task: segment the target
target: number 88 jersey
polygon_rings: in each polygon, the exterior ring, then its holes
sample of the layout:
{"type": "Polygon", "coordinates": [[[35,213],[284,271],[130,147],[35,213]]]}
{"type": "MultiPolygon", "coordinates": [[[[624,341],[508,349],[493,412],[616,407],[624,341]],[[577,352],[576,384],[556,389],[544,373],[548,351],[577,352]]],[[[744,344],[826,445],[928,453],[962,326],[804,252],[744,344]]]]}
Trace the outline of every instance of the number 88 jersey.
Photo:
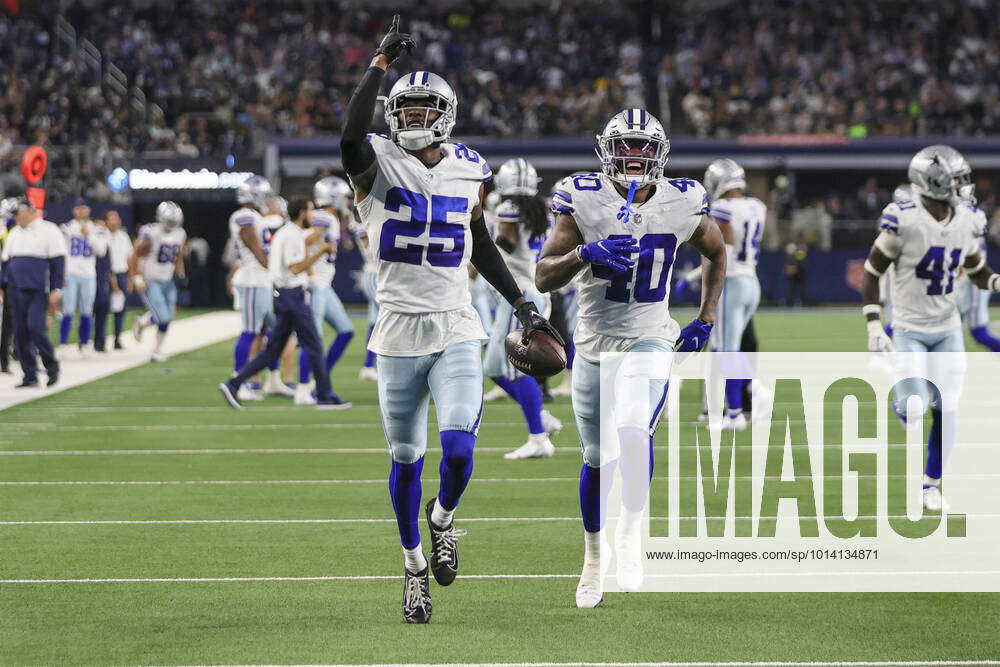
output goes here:
{"type": "Polygon", "coordinates": [[[471,304],[467,266],[472,253],[471,213],[478,204],[481,184],[493,177],[485,160],[462,144],[441,143],[445,155],[439,163],[429,169],[414,156],[380,135],[369,135],[378,163],[378,171],[370,193],[356,206],[368,235],[377,270],[377,300],[382,308],[401,313],[424,313],[454,310],[471,304]]]}
{"type": "Polygon", "coordinates": [[[903,200],[886,205],[879,220],[881,232],[874,245],[894,263],[894,277],[892,283],[893,324],[895,329],[929,333],[943,332],[962,326],[956,305],[955,282],[967,256],[980,252],[985,220],[981,211],[963,203],[952,210],[951,218],[945,222],[937,221],[919,201],[903,200]]]}
{"type": "Polygon", "coordinates": [[[574,175],[563,180],[554,190],[552,207],[554,212],[572,215],[585,243],[611,238],[635,237],[641,252],[632,256],[637,264],[629,271],[618,275],[602,265],[588,265],[576,278],[578,293],[578,323],[575,339],[583,357],[596,362],[603,349],[597,337],[610,337],[619,339],[658,338],[674,343],[680,328],[669,314],[670,276],[677,248],[691,237],[709,208],[706,192],[701,183],[689,178],[662,179],[656,182],[654,194],[641,205],[632,207],[636,214],[628,225],[619,221],[616,217],[626,200],[604,174],[591,173],[574,175]]]}

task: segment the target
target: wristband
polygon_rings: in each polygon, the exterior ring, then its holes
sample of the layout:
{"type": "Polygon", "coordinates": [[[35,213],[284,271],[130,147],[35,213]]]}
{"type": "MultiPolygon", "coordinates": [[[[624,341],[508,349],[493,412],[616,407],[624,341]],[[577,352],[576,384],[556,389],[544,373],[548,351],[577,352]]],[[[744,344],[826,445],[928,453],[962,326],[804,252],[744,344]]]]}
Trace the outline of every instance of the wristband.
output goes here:
{"type": "Polygon", "coordinates": [[[583,245],[581,244],[575,248],[574,252],[578,260],[582,262],[587,263],[587,261],[583,258],[582,253],[583,245]]]}
{"type": "Polygon", "coordinates": [[[989,288],[991,292],[1000,292],[1000,274],[993,274],[990,278],[988,284],[989,288]]]}
{"type": "Polygon", "coordinates": [[[862,311],[864,315],[868,316],[872,315],[881,316],[882,308],[881,304],[868,304],[863,306],[862,311]]]}

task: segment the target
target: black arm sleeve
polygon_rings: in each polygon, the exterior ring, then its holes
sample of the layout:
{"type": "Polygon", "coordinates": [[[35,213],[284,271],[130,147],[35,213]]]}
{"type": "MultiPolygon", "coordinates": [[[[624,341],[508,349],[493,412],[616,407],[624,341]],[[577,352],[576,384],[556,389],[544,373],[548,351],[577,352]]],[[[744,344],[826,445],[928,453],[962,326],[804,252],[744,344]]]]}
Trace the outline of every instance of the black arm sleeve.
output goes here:
{"type": "Polygon", "coordinates": [[[496,245],[491,239],[486,227],[482,214],[470,223],[473,238],[472,263],[479,273],[512,305],[522,297],[522,292],[504,262],[496,245]]]}
{"type": "Polygon", "coordinates": [[[382,80],[386,71],[376,67],[369,67],[352,95],[347,110],[346,117],[342,130],[341,142],[342,160],[345,171],[352,176],[364,173],[377,159],[370,144],[364,141],[370,126],[382,80]]]}

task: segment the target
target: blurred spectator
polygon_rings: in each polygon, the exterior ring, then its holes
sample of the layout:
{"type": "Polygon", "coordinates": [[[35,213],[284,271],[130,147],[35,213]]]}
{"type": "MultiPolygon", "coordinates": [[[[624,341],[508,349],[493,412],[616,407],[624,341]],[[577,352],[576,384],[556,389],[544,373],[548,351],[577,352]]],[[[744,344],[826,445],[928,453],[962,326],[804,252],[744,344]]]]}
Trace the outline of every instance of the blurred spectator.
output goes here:
{"type": "Polygon", "coordinates": [[[797,304],[801,306],[808,305],[806,293],[807,281],[807,260],[809,247],[803,236],[799,235],[795,240],[787,244],[785,251],[785,264],[784,271],[789,283],[786,305],[791,307],[797,304]]]}

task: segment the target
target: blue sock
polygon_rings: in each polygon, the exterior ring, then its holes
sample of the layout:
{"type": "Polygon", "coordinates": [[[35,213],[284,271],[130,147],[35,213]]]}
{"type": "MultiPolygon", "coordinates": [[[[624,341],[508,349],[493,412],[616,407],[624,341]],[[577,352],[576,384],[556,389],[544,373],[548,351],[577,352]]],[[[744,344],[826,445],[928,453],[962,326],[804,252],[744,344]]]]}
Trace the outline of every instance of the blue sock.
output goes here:
{"type": "Polygon", "coordinates": [[[743,408],[743,391],[745,384],[749,381],[742,379],[727,379],[725,389],[727,405],[730,411],[737,412],[741,412],[743,408]]]}
{"type": "Polygon", "coordinates": [[[493,378],[496,383],[506,391],[521,407],[528,426],[529,433],[534,434],[544,433],[541,416],[542,404],[542,395],[537,383],[533,377],[523,376],[513,382],[505,377],[493,378]]]}
{"type": "Polygon", "coordinates": [[[79,321],[79,329],[78,329],[80,344],[83,345],[87,345],[90,341],[92,325],[92,316],[85,315],[81,315],[79,321]]]}
{"type": "Polygon", "coordinates": [[[72,314],[64,314],[60,322],[60,333],[59,337],[60,345],[64,345],[67,344],[72,325],[72,314]]]}
{"type": "Polygon", "coordinates": [[[943,466],[942,459],[942,412],[938,409],[932,408],[931,412],[932,416],[932,424],[928,440],[927,453],[927,457],[925,467],[925,476],[935,479],[941,479],[943,466]]]}
{"type": "Polygon", "coordinates": [[[249,359],[250,350],[256,335],[252,332],[243,331],[237,339],[234,349],[234,369],[237,373],[245,366],[249,359]]]}
{"type": "Polygon", "coordinates": [[[166,333],[168,330],[169,326],[169,322],[164,322],[166,323],[161,323],[157,325],[158,330],[162,333],[166,333]]]}
{"type": "Polygon", "coordinates": [[[310,363],[305,350],[301,349],[299,351],[299,383],[304,384],[308,382],[310,377],[311,369],[310,363]]]}
{"type": "Polygon", "coordinates": [[[581,468],[579,490],[580,506],[585,530],[592,533],[597,532],[603,527],[604,515],[601,510],[601,485],[600,481],[601,469],[584,464],[581,468]]]}
{"type": "Polygon", "coordinates": [[[444,509],[450,511],[455,509],[471,477],[473,469],[473,455],[476,438],[474,434],[465,431],[455,430],[447,430],[440,433],[443,454],[440,469],[441,483],[438,500],[444,509]]]}
{"type": "Polygon", "coordinates": [[[575,357],[575,344],[571,333],[567,342],[566,350],[567,352],[567,369],[572,370],[575,357]]]}
{"type": "Polygon", "coordinates": [[[326,357],[326,370],[328,374],[339,360],[347,346],[353,337],[353,331],[348,331],[337,334],[337,335],[329,348],[326,357]]]}
{"type": "Polygon", "coordinates": [[[421,475],[424,459],[423,457],[412,463],[406,463],[392,462],[389,479],[389,491],[399,530],[402,546],[409,549],[416,548],[420,543],[420,536],[418,526],[422,490],[421,483],[421,475]]]}
{"type": "MultiPolygon", "coordinates": [[[[375,353],[367,349],[365,359],[363,366],[369,368],[374,367],[376,357],[375,353]]],[[[369,325],[368,330],[366,336],[366,343],[370,340],[374,327],[374,325],[369,325]]]]}
{"type": "Polygon", "coordinates": [[[981,345],[994,352],[1000,352],[1000,340],[992,335],[987,325],[982,325],[970,329],[970,334],[975,341],[981,345]]]}

